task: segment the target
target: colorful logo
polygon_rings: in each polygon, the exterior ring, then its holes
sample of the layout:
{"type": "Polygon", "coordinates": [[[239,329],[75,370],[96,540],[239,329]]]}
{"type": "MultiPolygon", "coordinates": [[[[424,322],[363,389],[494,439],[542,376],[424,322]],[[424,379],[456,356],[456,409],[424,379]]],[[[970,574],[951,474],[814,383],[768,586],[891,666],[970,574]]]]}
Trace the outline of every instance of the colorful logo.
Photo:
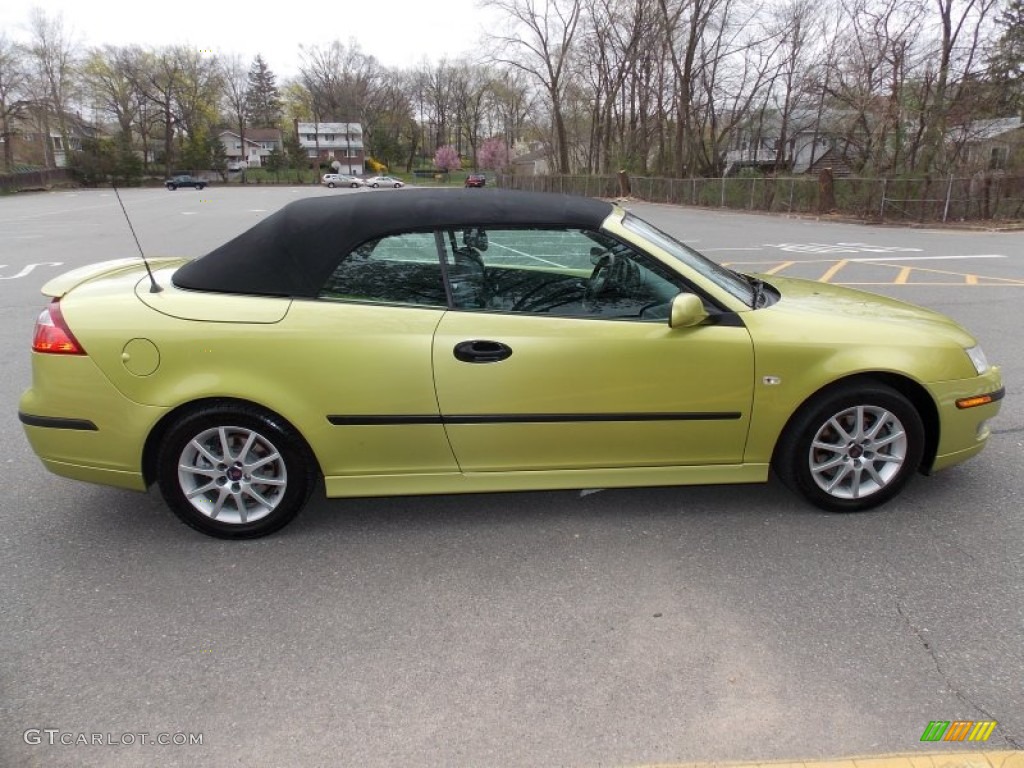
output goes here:
{"type": "Polygon", "coordinates": [[[930,721],[922,735],[920,741],[925,742],[948,741],[970,741],[983,742],[988,740],[997,724],[997,721],[930,721]]]}

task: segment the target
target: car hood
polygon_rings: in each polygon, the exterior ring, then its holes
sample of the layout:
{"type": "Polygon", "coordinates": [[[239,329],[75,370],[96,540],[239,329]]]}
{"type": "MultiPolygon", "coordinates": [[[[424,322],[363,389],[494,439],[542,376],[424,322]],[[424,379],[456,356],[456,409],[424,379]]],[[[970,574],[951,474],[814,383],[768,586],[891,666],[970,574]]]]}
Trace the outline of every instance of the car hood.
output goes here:
{"type": "Polygon", "coordinates": [[[863,338],[864,334],[874,332],[885,338],[895,332],[905,337],[917,333],[930,337],[939,335],[964,348],[975,346],[976,340],[952,319],[938,312],[895,299],[863,291],[814,281],[765,275],[757,275],[781,294],[780,300],[766,310],[786,315],[810,329],[816,328],[840,335],[847,331],[863,338]]]}

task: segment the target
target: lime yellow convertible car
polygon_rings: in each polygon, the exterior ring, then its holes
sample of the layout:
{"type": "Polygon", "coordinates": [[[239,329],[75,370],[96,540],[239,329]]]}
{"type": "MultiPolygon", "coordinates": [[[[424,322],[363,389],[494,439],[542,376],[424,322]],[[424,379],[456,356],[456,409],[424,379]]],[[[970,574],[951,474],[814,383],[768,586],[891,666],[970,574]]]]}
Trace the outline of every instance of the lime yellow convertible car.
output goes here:
{"type": "Polygon", "coordinates": [[[19,415],[32,446],[49,470],[68,477],[142,491],[157,483],[168,505],[188,526],[225,539],[255,537],[280,529],[298,513],[322,477],[329,497],[764,482],[773,468],[784,483],[820,508],[856,512],[890,500],[915,472],[932,473],[981,451],[1004,392],[998,367],[990,366],[973,336],[942,315],[890,299],[819,283],[739,274],[715,264],[637,217],[607,202],[559,195],[459,189],[307,199],[293,202],[226,244],[195,261],[122,259],[70,271],[43,286],[51,301],[37,321],[33,344],[33,383],[20,400],[19,415]]]}

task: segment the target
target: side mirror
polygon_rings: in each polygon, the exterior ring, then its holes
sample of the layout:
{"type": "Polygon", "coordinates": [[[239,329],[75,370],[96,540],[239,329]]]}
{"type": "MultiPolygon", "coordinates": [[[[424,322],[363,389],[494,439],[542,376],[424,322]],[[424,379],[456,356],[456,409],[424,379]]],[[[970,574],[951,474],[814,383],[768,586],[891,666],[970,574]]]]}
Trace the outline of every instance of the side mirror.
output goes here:
{"type": "Polygon", "coordinates": [[[669,324],[670,328],[682,328],[695,326],[704,321],[708,315],[700,298],[693,293],[680,293],[673,298],[671,305],[669,324]]]}

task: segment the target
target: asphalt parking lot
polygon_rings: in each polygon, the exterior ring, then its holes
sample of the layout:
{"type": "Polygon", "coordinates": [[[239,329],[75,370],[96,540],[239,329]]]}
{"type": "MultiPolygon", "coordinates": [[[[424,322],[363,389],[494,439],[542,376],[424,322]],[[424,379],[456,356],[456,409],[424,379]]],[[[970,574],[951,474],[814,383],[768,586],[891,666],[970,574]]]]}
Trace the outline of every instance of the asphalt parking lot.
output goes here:
{"type": "MultiPolygon", "coordinates": [[[[902,496],[881,510],[849,516],[818,513],[778,485],[330,500],[320,494],[294,524],[268,539],[244,542],[210,540],[180,524],[158,497],[80,484],[49,475],[30,451],[17,418],[17,399],[30,380],[29,344],[44,281],[66,269],[138,253],[116,198],[107,190],[0,197],[0,344],[5,356],[0,419],[5,485],[0,511],[0,766],[385,766],[389,765],[626,766],[669,762],[805,759],[942,749],[920,739],[930,720],[996,720],[987,748],[1024,749],[1024,350],[1024,233],[877,226],[634,204],[632,210],[719,261],[740,269],[858,286],[937,309],[964,323],[1003,371],[1007,394],[989,446],[978,458],[930,478],[917,478],[902,496]]],[[[409,193],[405,190],[209,189],[201,191],[125,190],[122,198],[146,254],[199,256],[298,196],[409,193]]]]}

